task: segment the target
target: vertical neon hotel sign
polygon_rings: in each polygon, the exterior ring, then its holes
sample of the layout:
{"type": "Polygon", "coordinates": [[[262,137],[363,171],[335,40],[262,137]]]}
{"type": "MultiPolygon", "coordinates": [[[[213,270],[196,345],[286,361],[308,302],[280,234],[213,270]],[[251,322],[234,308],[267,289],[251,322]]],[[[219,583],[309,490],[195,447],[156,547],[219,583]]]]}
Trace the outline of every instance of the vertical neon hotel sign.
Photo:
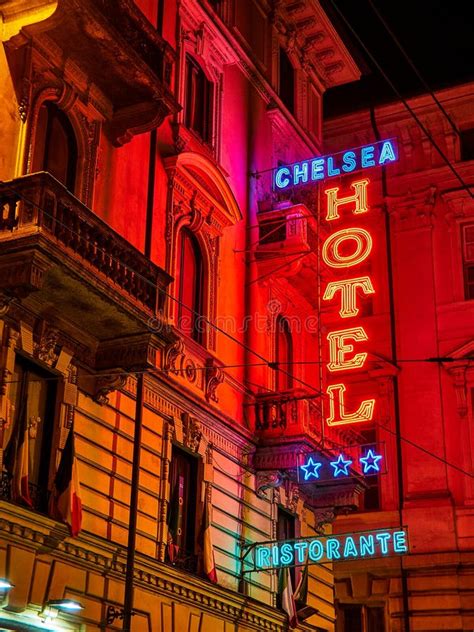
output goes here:
{"type": "MultiPolygon", "coordinates": [[[[329,268],[335,270],[347,270],[347,278],[328,281],[322,298],[326,301],[338,299],[341,328],[327,334],[329,356],[328,371],[331,376],[337,372],[361,369],[365,364],[368,354],[364,351],[355,352],[355,344],[361,344],[368,341],[367,333],[362,326],[352,326],[359,312],[358,297],[360,292],[366,295],[374,294],[375,290],[371,278],[357,274],[357,267],[369,258],[373,244],[371,235],[366,229],[359,227],[354,219],[352,226],[334,231],[324,241],[321,252],[322,259],[329,268]],[[347,323],[348,327],[342,327],[342,323],[347,323]]],[[[359,170],[383,165],[398,160],[396,140],[389,139],[355,149],[315,158],[275,169],[273,181],[274,190],[280,191],[299,185],[314,183],[334,177],[340,177],[359,170]]],[[[371,421],[374,412],[375,399],[364,399],[356,409],[349,410],[345,402],[346,386],[341,382],[328,384],[326,392],[329,396],[329,415],[326,420],[329,426],[371,421]]],[[[340,218],[339,207],[352,205],[352,214],[357,217],[369,212],[368,195],[369,178],[364,178],[351,182],[352,194],[345,197],[338,197],[339,187],[326,189],[326,221],[331,223],[340,218]]]]}

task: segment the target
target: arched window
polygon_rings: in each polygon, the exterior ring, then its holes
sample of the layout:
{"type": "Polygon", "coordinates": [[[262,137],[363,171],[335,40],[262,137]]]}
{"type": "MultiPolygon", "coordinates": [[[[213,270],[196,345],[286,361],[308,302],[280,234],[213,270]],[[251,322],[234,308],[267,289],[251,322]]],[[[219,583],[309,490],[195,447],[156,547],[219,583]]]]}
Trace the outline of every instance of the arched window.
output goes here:
{"type": "Polygon", "coordinates": [[[76,139],[73,128],[66,114],[62,111],[52,102],[45,102],[39,109],[34,154],[32,164],[32,171],[47,171],[66,186],[70,191],[74,192],[78,154],[76,139]]]}
{"type": "Polygon", "coordinates": [[[212,143],[212,123],[213,111],[212,107],[213,99],[213,85],[197,62],[190,55],[186,55],[186,87],[184,111],[185,126],[197,133],[202,140],[207,143],[212,143]]]}
{"type": "Polygon", "coordinates": [[[178,244],[178,301],[178,325],[181,330],[198,342],[202,342],[203,324],[199,317],[204,315],[203,310],[204,306],[203,295],[203,263],[201,250],[196,238],[189,229],[183,228],[180,232],[178,244]]]}
{"type": "Polygon", "coordinates": [[[278,391],[288,390],[293,388],[293,342],[288,320],[279,315],[276,322],[276,361],[282,370],[276,371],[276,386],[278,391]]]}

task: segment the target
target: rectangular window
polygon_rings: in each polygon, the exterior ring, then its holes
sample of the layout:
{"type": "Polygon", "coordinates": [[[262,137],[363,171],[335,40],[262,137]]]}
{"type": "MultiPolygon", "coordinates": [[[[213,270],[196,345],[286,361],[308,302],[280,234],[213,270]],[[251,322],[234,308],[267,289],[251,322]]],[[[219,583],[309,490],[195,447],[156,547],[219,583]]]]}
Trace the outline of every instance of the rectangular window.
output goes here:
{"type": "Polygon", "coordinates": [[[168,510],[168,560],[175,565],[191,572],[197,571],[196,541],[197,527],[196,522],[198,478],[198,458],[177,446],[173,446],[169,480],[170,484],[170,500],[168,510]]]}
{"type": "Polygon", "coordinates": [[[459,136],[460,141],[460,145],[461,161],[469,161],[474,159],[474,129],[467,129],[465,130],[461,130],[459,136]]]}
{"type": "Polygon", "coordinates": [[[385,628],[384,606],[344,605],[338,606],[337,627],[338,632],[384,632],[385,628]]]}
{"type": "Polygon", "coordinates": [[[186,55],[186,83],[185,106],[184,118],[186,127],[193,131],[206,143],[212,144],[213,88],[213,84],[206,76],[203,69],[199,65],[190,55],[186,55]]]}
{"type": "Polygon", "coordinates": [[[474,299],[474,223],[463,225],[462,228],[463,256],[465,296],[466,301],[474,299]]]}
{"type": "Polygon", "coordinates": [[[11,401],[14,407],[13,423],[4,431],[4,467],[11,470],[3,474],[8,482],[4,491],[8,497],[12,497],[11,485],[14,483],[10,472],[22,457],[20,447],[26,440],[27,446],[27,466],[29,495],[33,508],[46,513],[48,508],[48,484],[56,402],[56,382],[54,375],[31,361],[18,356],[16,360],[11,387],[11,401]]]}

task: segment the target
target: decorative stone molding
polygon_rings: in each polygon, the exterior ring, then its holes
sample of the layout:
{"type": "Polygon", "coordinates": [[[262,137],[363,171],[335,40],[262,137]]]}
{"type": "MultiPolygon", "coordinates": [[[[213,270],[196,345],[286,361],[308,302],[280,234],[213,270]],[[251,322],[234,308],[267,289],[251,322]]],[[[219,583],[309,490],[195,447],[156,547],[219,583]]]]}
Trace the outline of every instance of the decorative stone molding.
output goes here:
{"type": "Polygon", "coordinates": [[[100,375],[96,377],[94,399],[98,404],[104,405],[109,404],[109,395],[114,391],[124,387],[127,379],[127,374],[120,370],[115,373],[109,373],[106,375],[100,375]]]}
{"type": "Polygon", "coordinates": [[[60,349],[59,345],[60,337],[60,333],[58,329],[46,326],[45,326],[39,341],[35,346],[35,355],[38,359],[51,367],[54,367],[58,358],[60,349]]]}
{"type": "Polygon", "coordinates": [[[323,535],[325,532],[325,528],[328,524],[332,524],[334,522],[336,515],[335,511],[332,509],[328,509],[324,510],[315,510],[314,515],[315,529],[318,534],[323,535]]]}
{"type": "MultiPolygon", "coordinates": [[[[176,276],[178,261],[178,244],[179,232],[184,226],[194,233],[200,245],[205,271],[205,280],[204,295],[205,299],[204,314],[212,323],[216,319],[219,252],[220,238],[225,228],[238,222],[242,217],[241,213],[229,184],[215,162],[197,153],[184,152],[178,155],[165,160],[165,167],[168,173],[169,183],[166,217],[166,267],[170,274],[176,276]]],[[[216,337],[215,327],[208,327],[204,337],[203,344],[211,349],[215,349],[216,337]]],[[[170,316],[176,318],[178,311],[177,302],[169,302],[170,316]]]]}
{"type": "Polygon", "coordinates": [[[469,404],[468,395],[469,385],[474,385],[474,364],[471,358],[474,358],[474,338],[446,355],[454,360],[441,363],[452,378],[456,399],[457,410],[460,417],[464,419],[467,417],[469,410],[469,404]]]}
{"type": "Polygon", "coordinates": [[[193,452],[198,452],[202,436],[202,430],[201,425],[198,420],[186,413],[182,413],[183,435],[183,445],[193,452]]]}
{"type": "Polygon", "coordinates": [[[3,293],[0,292],[0,317],[1,317],[5,316],[8,312],[10,308],[12,301],[15,300],[13,296],[8,296],[7,294],[3,293]]]}
{"type": "Polygon", "coordinates": [[[410,189],[401,197],[389,196],[388,201],[389,212],[395,218],[395,227],[397,231],[414,230],[424,228],[428,229],[433,227],[434,217],[434,209],[437,198],[438,190],[436,186],[432,185],[416,191],[410,189]]]}
{"type": "Polygon", "coordinates": [[[205,392],[205,397],[208,402],[211,401],[218,403],[218,398],[216,394],[216,391],[219,385],[223,383],[224,379],[224,372],[216,363],[215,358],[208,358],[206,361],[206,368],[205,377],[206,381],[205,392]]]}
{"type": "MultiPolygon", "coordinates": [[[[238,620],[247,628],[260,632],[284,632],[286,628],[283,616],[264,604],[255,603],[247,604],[244,596],[227,590],[221,590],[219,586],[211,585],[199,578],[183,576],[181,572],[168,565],[163,564],[141,554],[137,554],[134,582],[137,587],[144,588],[157,595],[164,594],[206,612],[233,623],[238,620]]],[[[43,523],[41,526],[34,523],[24,524],[24,516],[17,518],[9,512],[2,511],[0,519],[0,533],[5,540],[18,543],[38,555],[51,555],[53,559],[61,560],[72,565],[78,564],[102,575],[108,574],[116,580],[124,581],[126,570],[126,552],[118,549],[111,544],[91,538],[85,539],[80,537],[73,539],[67,538],[67,528],[47,518],[41,517],[43,523]]]]}
{"type": "Polygon", "coordinates": [[[261,471],[257,472],[256,477],[256,495],[260,498],[267,498],[266,492],[270,489],[274,490],[282,485],[284,480],[283,475],[280,471],[274,470],[276,471],[261,471]]]}

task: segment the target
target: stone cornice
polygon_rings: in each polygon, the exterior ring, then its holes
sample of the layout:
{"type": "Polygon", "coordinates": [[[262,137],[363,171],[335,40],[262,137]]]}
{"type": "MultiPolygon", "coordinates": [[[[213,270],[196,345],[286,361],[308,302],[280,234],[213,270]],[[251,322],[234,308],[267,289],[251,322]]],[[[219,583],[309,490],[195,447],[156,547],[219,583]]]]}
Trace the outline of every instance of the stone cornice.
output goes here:
{"type": "MultiPolygon", "coordinates": [[[[67,537],[67,528],[46,517],[8,503],[0,501],[0,533],[2,537],[43,555],[47,553],[66,562],[114,577],[124,581],[126,566],[126,548],[117,547],[106,541],[85,533],[74,539],[67,537]]],[[[137,553],[134,580],[136,586],[158,593],[166,593],[183,602],[232,622],[239,620],[251,629],[282,632],[286,629],[283,616],[273,608],[232,591],[209,583],[203,579],[181,573],[173,567],[157,562],[137,553]]]]}

